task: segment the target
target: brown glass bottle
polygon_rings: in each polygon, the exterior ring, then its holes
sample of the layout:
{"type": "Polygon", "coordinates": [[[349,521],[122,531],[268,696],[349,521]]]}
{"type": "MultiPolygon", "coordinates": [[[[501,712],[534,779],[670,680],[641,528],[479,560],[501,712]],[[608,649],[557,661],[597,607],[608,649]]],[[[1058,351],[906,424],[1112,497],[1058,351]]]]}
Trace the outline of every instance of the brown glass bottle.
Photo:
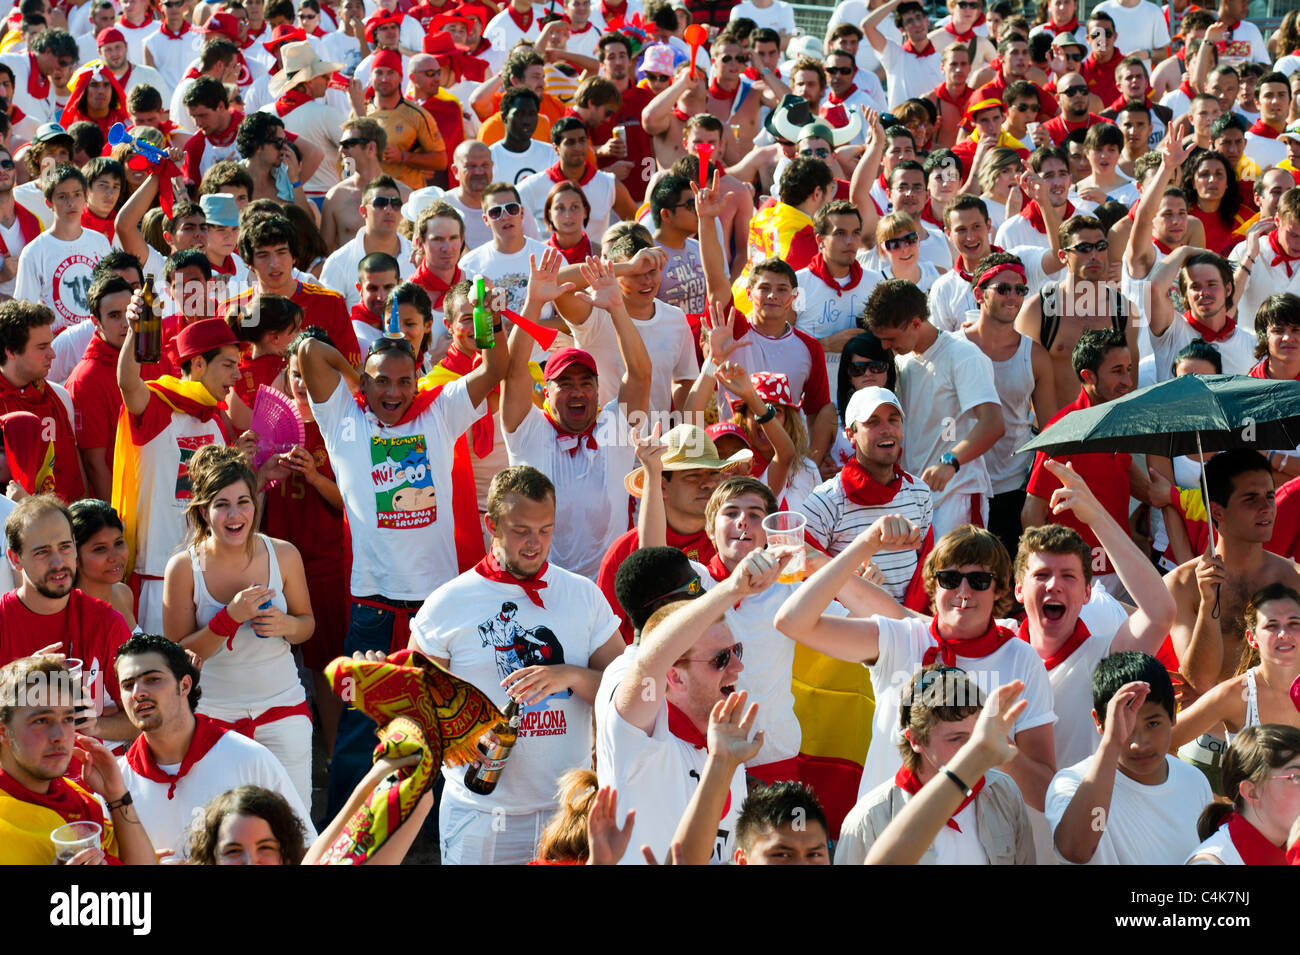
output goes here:
{"type": "Polygon", "coordinates": [[[158,363],[161,359],[162,339],[162,322],[160,313],[155,304],[154,285],[154,277],[146,273],[142,290],[142,312],[134,326],[134,358],[140,364],[158,363]]]}
{"type": "Polygon", "coordinates": [[[470,765],[465,774],[464,783],[469,790],[479,795],[490,795],[494,790],[500,778],[504,765],[516,742],[521,715],[518,702],[512,699],[504,712],[504,718],[480,738],[478,745],[480,756],[477,762],[470,765]]]}

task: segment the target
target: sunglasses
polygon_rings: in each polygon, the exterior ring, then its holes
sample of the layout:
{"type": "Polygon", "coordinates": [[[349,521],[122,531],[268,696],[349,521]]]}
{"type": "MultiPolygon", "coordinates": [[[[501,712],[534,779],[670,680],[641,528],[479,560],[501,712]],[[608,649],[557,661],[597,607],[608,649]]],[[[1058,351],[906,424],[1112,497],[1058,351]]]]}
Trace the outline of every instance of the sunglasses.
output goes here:
{"type": "Polygon", "coordinates": [[[883,360],[862,360],[860,361],[852,361],[847,364],[847,369],[850,377],[858,377],[869,373],[874,374],[886,374],[890,364],[883,360]]]}
{"type": "Polygon", "coordinates": [[[695,210],[695,197],[691,196],[673,207],[675,209],[682,209],[695,210]]]}
{"type": "Polygon", "coordinates": [[[995,575],[991,572],[985,571],[963,572],[955,570],[943,570],[935,573],[935,578],[938,586],[946,590],[955,590],[959,589],[963,580],[968,581],[972,589],[979,592],[987,591],[995,581],[995,575]]]}
{"type": "Polygon", "coordinates": [[[1068,62],[1081,62],[1084,58],[1084,54],[1076,52],[1074,53],[1066,53],[1062,54],[1062,59],[1068,62]]]}
{"type": "Polygon", "coordinates": [[[827,159],[830,155],[830,150],[825,147],[817,147],[804,149],[799,151],[799,155],[803,157],[813,157],[821,159],[827,159]]]}
{"type": "Polygon", "coordinates": [[[277,150],[283,149],[287,141],[287,138],[279,138],[277,139],[273,139],[267,140],[266,145],[272,145],[277,150]]]}
{"type": "Polygon", "coordinates": [[[1107,29],[1100,29],[1088,32],[1088,38],[1095,40],[1105,37],[1107,38],[1115,36],[1114,31],[1107,29]]]}
{"type": "Polygon", "coordinates": [[[12,170],[15,166],[15,162],[11,159],[0,160],[0,169],[7,170],[12,170]]]}
{"type": "Polygon", "coordinates": [[[178,8],[184,6],[185,0],[164,0],[163,6],[170,9],[178,8]]]}
{"type": "Polygon", "coordinates": [[[746,54],[735,55],[735,56],[727,54],[720,57],[721,63],[728,64],[734,61],[738,62],[742,65],[747,65],[750,61],[750,56],[746,54]]]}
{"type": "Polygon", "coordinates": [[[910,232],[899,237],[884,240],[884,248],[888,251],[895,251],[906,245],[916,245],[919,241],[919,235],[915,232],[910,232]]]}
{"type": "Polygon", "coordinates": [[[1089,254],[1095,251],[1106,251],[1109,245],[1108,240],[1104,239],[1096,242],[1080,242],[1072,246],[1065,248],[1065,251],[1081,254],[1089,254]]]}
{"type": "Polygon", "coordinates": [[[979,9],[982,5],[976,0],[958,0],[957,7],[961,9],[979,9]]]}
{"type": "Polygon", "coordinates": [[[1014,294],[1018,297],[1023,297],[1027,295],[1029,290],[1029,286],[1022,284],[998,283],[984,286],[985,290],[990,290],[1000,295],[1010,295],[1014,294]]]}
{"type": "Polygon", "coordinates": [[[1080,95],[1086,95],[1088,92],[1088,87],[1085,85],[1076,85],[1057,91],[1058,95],[1063,95],[1069,97],[1080,95]]]}
{"type": "Polygon", "coordinates": [[[340,141],[339,146],[342,149],[348,149],[363,145],[371,141],[367,139],[363,138],[350,137],[340,141]]]}
{"type": "Polygon", "coordinates": [[[490,220],[497,220],[503,217],[513,217],[522,214],[522,206],[516,202],[509,202],[504,204],[492,206],[486,210],[486,214],[490,220]]]}
{"type": "Polygon", "coordinates": [[[436,75],[440,75],[440,70],[421,70],[413,72],[413,75],[423,75],[427,77],[432,77],[436,75]]]}
{"type": "Polygon", "coordinates": [[[386,208],[400,209],[402,205],[402,200],[398,197],[394,197],[374,196],[370,201],[370,205],[377,210],[382,210],[386,208]]]}
{"type": "Polygon", "coordinates": [[[398,339],[390,338],[385,335],[381,335],[370,344],[367,351],[367,357],[387,351],[394,350],[400,351],[408,355],[414,356],[414,352],[410,343],[405,337],[398,339]]]}
{"type": "Polygon", "coordinates": [[[1037,104],[1025,102],[1021,102],[1013,105],[1013,109],[1020,112],[1036,112],[1039,108],[1037,104]]]}
{"type": "Polygon", "coordinates": [[[851,67],[826,67],[825,72],[829,75],[850,75],[855,72],[855,68],[851,67]]]}
{"type": "Polygon", "coordinates": [[[666,74],[652,73],[648,72],[643,74],[644,78],[648,81],[654,83],[665,83],[671,81],[671,76],[666,74]]]}
{"type": "Polygon", "coordinates": [[[690,658],[682,658],[686,662],[707,662],[716,670],[720,672],[726,669],[733,655],[738,662],[743,659],[743,644],[737,643],[722,650],[711,658],[702,659],[690,658]]]}

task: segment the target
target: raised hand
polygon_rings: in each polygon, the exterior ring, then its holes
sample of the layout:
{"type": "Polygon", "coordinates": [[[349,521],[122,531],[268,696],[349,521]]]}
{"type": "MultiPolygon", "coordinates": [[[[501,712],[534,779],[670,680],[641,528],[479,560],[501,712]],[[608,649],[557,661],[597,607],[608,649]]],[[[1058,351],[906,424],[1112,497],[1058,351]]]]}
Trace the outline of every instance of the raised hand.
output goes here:
{"type": "Polygon", "coordinates": [[[635,809],[629,810],[623,825],[619,826],[617,820],[617,790],[607,786],[599,788],[588,815],[588,865],[615,865],[621,860],[626,851],[634,825],[635,809]]]}
{"type": "Polygon", "coordinates": [[[1160,507],[1168,506],[1170,502],[1170,496],[1174,486],[1168,478],[1154,468],[1148,468],[1149,486],[1148,503],[1153,506],[1160,507]]]}
{"type": "Polygon", "coordinates": [[[761,402],[749,373],[739,364],[728,361],[724,361],[718,364],[715,373],[716,380],[747,403],[752,397],[757,404],[761,402]]]}
{"type": "Polygon", "coordinates": [[[1016,755],[1017,751],[1010,737],[1016,721],[1028,706],[1028,700],[1016,700],[1024,690],[1024,683],[1018,680],[999,687],[988,697],[974,728],[970,742],[982,750],[990,764],[994,766],[1005,764],[1016,755]]]}
{"type": "Polygon", "coordinates": [[[761,749],[764,735],[761,729],[752,740],[748,737],[754,725],[758,709],[757,703],[751,703],[746,710],[747,692],[742,691],[729,694],[727,698],[716,703],[711,710],[707,735],[708,751],[710,755],[738,765],[753,759],[761,749]]]}
{"type": "Polygon", "coordinates": [[[1073,468],[1071,464],[1061,462],[1048,458],[1045,465],[1050,472],[1061,482],[1061,486],[1054,491],[1049,503],[1050,514],[1058,515],[1067,510],[1073,511],[1076,517],[1086,524],[1091,525],[1106,513],[1104,509],[1084,480],[1073,468]]]}
{"type": "Polygon", "coordinates": [[[546,304],[573,290],[576,286],[572,283],[560,283],[559,272],[565,260],[559,250],[548,248],[543,255],[541,263],[537,262],[536,256],[529,255],[530,273],[526,297],[536,303],[546,304]]]}
{"type": "Polygon", "coordinates": [[[668,447],[661,440],[663,424],[662,420],[656,422],[649,436],[643,438],[637,429],[631,429],[630,438],[633,443],[637,459],[645,470],[647,482],[651,480],[657,480],[662,473],[662,459],[668,447]]]}
{"type": "Polygon", "coordinates": [[[590,257],[580,265],[580,273],[590,286],[589,291],[580,291],[575,294],[594,308],[600,308],[608,311],[623,306],[622,294],[613,266],[607,259],[590,257]]]}
{"type": "Polygon", "coordinates": [[[725,206],[725,198],[721,192],[719,185],[719,172],[715,168],[709,186],[702,188],[693,181],[690,186],[695,197],[696,212],[699,218],[718,218],[722,213],[725,206]]]}
{"type": "Polygon", "coordinates": [[[874,550],[904,550],[915,549],[921,546],[923,536],[920,529],[907,518],[901,515],[893,514],[879,517],[863,534],[874,546],[874,550]]]}
{"type": "Polygon", "coordinates": [[[776,582],[781,569],[792,557],[793,553],[784,553],[779,556],[763,550],[754,550],[744,557],[726,581],[731,584],[736,594],[741,597],[761,592],[776,582]]]}
{"type": "Polygon", "coordinates": [[[707,334],[707,353],[717,365],[726,361],[735,350],[738,344],[735,337],[734,316],[730,311],[724,314],[711,302],[704,315],[703,324],[707,334]]]}
{"type": "Polygon", "coordinates": [[[1103,737],[1103,746],[1126,746],[1137,724],[1139,711],[1150,692],[1150,685],[1142,681],[1134,681],[1120,688],[1112,697],[1107,706],[1106,725],[1103,737]]]}

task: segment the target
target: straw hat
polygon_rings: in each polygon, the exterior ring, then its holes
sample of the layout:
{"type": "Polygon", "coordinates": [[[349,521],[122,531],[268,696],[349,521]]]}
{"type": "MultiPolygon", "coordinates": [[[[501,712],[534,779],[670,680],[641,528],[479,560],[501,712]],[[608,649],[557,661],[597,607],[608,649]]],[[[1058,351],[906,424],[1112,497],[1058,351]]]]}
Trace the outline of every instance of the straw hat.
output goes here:
{"type": "MultiPolygon", "coordinates": [[[[740,450],[727,459],[721,459],[714,443],[705,430],[694,425],[684,424],[675,427],[662,437],[667,449],[662,458],[663,471],[674,471],[702,469],[730,472],[751,461],[754,453],[749,450],[740,450]]],[[[645,472],[643,467],[639,466],[625,477],[625,487],[632,496],[640,498],[644,487],[645,472]]]]}
{"type": "Polygon", "coordinates": [[[269,83],[268,89],[272,96],[278,96],[294,86],[319,76],[330,75],[344,67],[342,63],[325,61],[320,59],[309,41],[286,43],[281,49],[283,68],[269,83]]]}

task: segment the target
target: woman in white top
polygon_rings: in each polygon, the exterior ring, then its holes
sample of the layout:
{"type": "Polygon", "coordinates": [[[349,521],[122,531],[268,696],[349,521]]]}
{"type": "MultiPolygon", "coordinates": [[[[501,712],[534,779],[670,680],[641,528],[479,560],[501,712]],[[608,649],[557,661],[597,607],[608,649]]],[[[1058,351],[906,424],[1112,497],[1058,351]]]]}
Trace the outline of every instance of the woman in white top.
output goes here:
{"type": "Polygon", "coordinates": [[[864,278],[872,287],[891,278],[901,279],[914,283],[922,292],[928,292],[940,273],[932,263],[920,261],[920,242],[927,237],[927,231],[921,222],[904,212],[893,212],[881,218],[876,230],[877,250],[878,259],[882,267],[880,272],[864,274],[864,278]]]}
{"type": "Polygon", "coordinates": [[[1224,756],[1221,767],[1223,791],[1231,802],[1213,802],[1204,809],[1198,822],[1198,833],[1204,840],[1191,855],[1186,864],[1251,865],[1284,865],[1289,833],[1300,814],[1300,728],[1274,724],[1264,724],[1245,728],[1233,741],[1224,756]]]}
{"type": "Polygon", "coordinates": [[[209,445],[199,449],[187,463],[192,497],[186,513],[191,532],[189,548],[172,556],[165,570],[163,607],[164,635],[202,657],[202,699],[197,711],[247,734],[267,747],[281,761],[305,802],[311,799],[311,720],[291,647],[310,638],[315,629],[301,556],[292,544],[255,533],[260,514],[256,478],[238,447],[209,445]]]}
{"type": "Polygon", "coordinates": [[[1017,215],[1019,210],[1012,211],[1007,208],[1008,200],[1014,195],[1019,199],[1018,180],[1024,168],[1023,162],[1013,149],[1006,147],[995,147],[986,153],[977,172],[977,178],[980,189],[979,197],[985,202],[990,222],[990,231],[995,232],[1010,215],[1017,215]]]}
{"type": "Polygon", "coordinates": [[[1283,724],[1300,729],[1300,714],[1290,697],[1291,686],[1300,675],[1300,593],[1280,583],[1272,583],[1257,591],[1248,602],[1243,613],[1245,640],[1237,676],[1217,685],[1180,713],[1173,735],[1173,747],[1178,747],[1223,724],[1229,741],[1248,727],[1264,723],[1283,724]]]}

